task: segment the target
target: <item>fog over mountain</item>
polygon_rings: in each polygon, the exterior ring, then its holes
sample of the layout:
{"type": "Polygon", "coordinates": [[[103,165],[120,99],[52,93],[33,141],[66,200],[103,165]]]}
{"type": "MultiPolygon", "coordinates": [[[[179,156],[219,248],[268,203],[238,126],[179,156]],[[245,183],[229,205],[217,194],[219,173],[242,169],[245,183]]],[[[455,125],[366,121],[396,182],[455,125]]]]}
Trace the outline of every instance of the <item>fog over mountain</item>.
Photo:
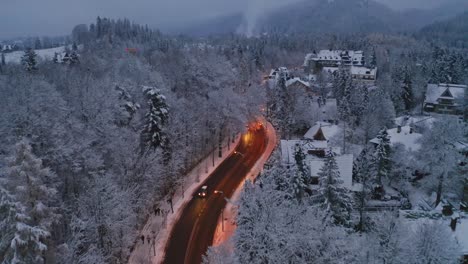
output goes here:
{"type": "MultiPolygon", "coordinates": [[[[197,1],[185,0],[138,0],[134,1],[116,0],[111,0],[94,1],[90,0],[76,1],[48,0],[37,1],[31,0],[20,0],[18,1],[3,1],[1,10],[9,10],[0,16],[0,39],[22,36],[60,35],[68,33],[74,25],[92,21],[98,16],[117,18],[125,17],[142,24],[146,24],[166,30],[185,27],[189,24],[235,13],[243,13],[248,23],[246,30],[251,31],[251,27],[260,14],[280,6],[299,1],[296,0],[257,0],[253,1],[243,0],[236,1],[220,0],[201,0],[197,1]]],[[[376,0],[394,9],[415,8],[431,8],[455,0],[376,0]]]]}

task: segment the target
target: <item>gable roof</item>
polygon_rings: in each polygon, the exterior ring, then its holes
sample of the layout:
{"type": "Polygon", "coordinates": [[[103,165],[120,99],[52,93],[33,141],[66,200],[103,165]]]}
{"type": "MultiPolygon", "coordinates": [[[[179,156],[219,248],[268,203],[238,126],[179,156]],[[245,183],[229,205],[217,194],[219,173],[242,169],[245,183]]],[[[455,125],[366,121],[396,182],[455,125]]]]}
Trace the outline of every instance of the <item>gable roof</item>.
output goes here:
{"type": "Polygon", "coordinates": [[[339,129],[340,128],[336,125],[331,124],[327,122],[317,122],[314,126],[310,128],[304,136],[304,138],[308,139],[319,140],[329,140],[338,133],[339,129]],[[321,133],[322,133],[324,139],[318,139],[321,138],[320,132],[321,133]]]}
{"type": "Polygon", "coordinates": [[[295,78],[293,78],[286,81],[286,87],[288,87],[297,83],[301,84],[307,87],[311,87],[310,86],[309,82],[304,81],[297,77],[295,78]]]}
{"type": "Polygon", "coordinates": [[[428,84],[426,94],[425,104],[426,103],[438,104],[438,99],[442,97],[444,98],[451,99],[459,99],[463,98],[465,91],[468,87],[465,85],[449,84],[428,84]]]}

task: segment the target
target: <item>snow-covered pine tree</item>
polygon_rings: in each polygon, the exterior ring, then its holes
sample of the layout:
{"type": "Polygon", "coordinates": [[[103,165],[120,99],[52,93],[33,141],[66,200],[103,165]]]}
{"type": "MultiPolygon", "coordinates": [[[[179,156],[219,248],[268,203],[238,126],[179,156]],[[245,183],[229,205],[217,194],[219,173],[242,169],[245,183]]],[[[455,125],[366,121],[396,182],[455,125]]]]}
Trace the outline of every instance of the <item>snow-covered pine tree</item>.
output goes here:
{"type": "Polygon", "coordinates": [[[75,50],[73,50],[70,55],[70,65],[79,64],[80,62],[79,57],[75,50]]]}
{"type": "Polygon", "coordinates": [[[32,48],[28,48],[24,53],[21,59],[21,62],[27,71],[32,71],[37,70],[37,65],[36,56],[37,56],[35,52],[32,48]]]}
{"type": "Polygon", "coordinates": [[[293,113],[294,109],[294,105],[292,102],[291,94],[288,91],[286,85],[286,81],[284,77],[279,77],[277,81],[276,87],[274,89],[274,98],[272,98],[274,102],[273,113],[274,122],[279,128],[282,134],[282,138],[289,138],[291,129],[292,119],[291,113],[293,113]]]}
{"type": "Polygon", "coordinates": [[[118,85],[116,85],[115,89],[117,90],[119,97],[119,101],[121,102],[119,106],[119,110],[118,114],[117,121],[120,125],[124,126],[129,124],[133,118],[137,110],[140,109],[140,104],[134,102],[133,98],[125,88],[118,85]]]}
{"type": "Polygon", "coordinates": [[[168,122],[169,118],[169,108],[166,102],[166,99],[164,95],[162,95],[160,90],[154,87],[144,86],[143,91],[146,95],[148,107],[148,111],[146,115],[146,119],[143,132],[143,138],[144,144],[146,148],[156,148],[160,147],[164,149],[167,145],[168,141],[167,136],[164,130],[168,122]]]}
{"type": "Polygon", "coordinates": [[[309,182],[310,172],[305,160],[306,157],[302,148],[298,143],[295,147],[294,157],[296,165],[295,174],[292,179],[294,183],[292,183],[294,194],[297,200],[301,203],[307,189],[307,186],[309,182]]]}
{"type": "Polygon", "coordinates": [[[348,190],[342,186],[343,181],[340,178],[340,172],[333,152],[329,150],[326,156],[325,162],[318,174],[319,178],[319,186],[318,192],[323,200],[322,203],[323,208],[327,211],[327,215],[332,217],[334,223],[342,225],[346,225],[348,222],[352,208],[352,201],[348,190]]]}
{"type": "Polygon", "coordinates": [[[383,178],[387,177],[391,169],[390,154],[391,149],[390,144],[390,139],[386,129],[387,128],[383,128],[377,136],[378,142],[379,142],[374,152],[373,159],[373,173],[374,183],[380,187],[383,185],[382,180],[383,178]]]}
{"type": "Polygon", "coordinates": [[[39,263],[44,263],[44,254],[48,249],[48,240],[52,224],[58,220],[58,216],[55,212],[55,208],[51,206],[51,202],[54,198],[56,191],[54,188],[47,186],[45,182],[49,181],[56,176],[48,169],[43,167],[41,160],[35,157],[32,153],[31,147],[26,140],[23,140],[16,145],[15,155],[8,159],[8,164],[3,173],[5,175],[1,183],[4,189],[11,195],[13,202],[16,215],[14,217],[14,235],[6,252],[5,257],[5,263],[39,263]]]}
{"type": "Polygon", "coordinates": [[[405,66],[403,70],[403,74],[402,93],[402,98],[405,106],[405,110],[408,111],[412,109],[414,102],[413,87],[411,75],[412,77],[412,74],[408,66],[405,66]]]}
{"type": "Polygon", "coordinates": [[[370,180],[370,158],[366,147],[360,154],[354,163],[353,170],[353,180],[354,180],[362,184],[362,189],[356,193],[355,200],[356,202],[355,207],[359,212],[359,222],[356,229],[360,231],[364,231],[368,230],[368,223],[367,219],[365,215],[365,209],[367,202],[370,198],[371,187],[370,180]]]}
{"type": "Polygon", "coordinates": [[[15,222],[16,211],[15,204],[11,195],[0,183],[0,232],[1,236],[0,237],[0,259],[6,259],[5,255],[9,250],[11,242],[15,235],[15,222]]]}

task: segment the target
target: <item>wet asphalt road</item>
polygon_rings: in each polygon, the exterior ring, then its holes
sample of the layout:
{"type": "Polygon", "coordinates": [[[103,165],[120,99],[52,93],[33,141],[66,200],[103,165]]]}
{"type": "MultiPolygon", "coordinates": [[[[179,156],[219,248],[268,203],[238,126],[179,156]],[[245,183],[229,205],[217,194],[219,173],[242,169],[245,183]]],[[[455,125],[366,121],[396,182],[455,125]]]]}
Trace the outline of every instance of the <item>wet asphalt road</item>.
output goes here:
{"type": "Polygon", "coordinates": [[[192,195],[192,200],[187,204],[172,231],[166,250],[165,258],[163,263],[168,264],[200,264],[207,249],[212,243],[214,234],[221,211],[225,207],[226,202],[222,194],[215,194],[214,190],[222,191],[227,198],[231,197],[236,189],[244,180],[250,170],[261,156],[265,150],[266,146],[266,134],[264,128],[258,129],[250,129],[248,133],[243,136],[240,143],[236,148],[237,154],[233,153],[213,172],[202,185],[208,185],[208,194],[207,198],[198,198],[195,191],[192,195]]]}

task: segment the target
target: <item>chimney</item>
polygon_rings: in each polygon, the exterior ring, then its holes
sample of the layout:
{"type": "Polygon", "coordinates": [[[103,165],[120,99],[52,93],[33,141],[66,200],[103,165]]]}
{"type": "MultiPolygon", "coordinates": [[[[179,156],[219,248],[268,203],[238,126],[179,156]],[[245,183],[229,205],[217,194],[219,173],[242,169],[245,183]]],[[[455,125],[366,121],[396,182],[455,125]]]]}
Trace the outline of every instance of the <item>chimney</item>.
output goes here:
{"type": "Polygon", "coordinates": [[[402,128],[401,125],[398,125],[397,129],[397,133],[401,133],[402,128]]]}

